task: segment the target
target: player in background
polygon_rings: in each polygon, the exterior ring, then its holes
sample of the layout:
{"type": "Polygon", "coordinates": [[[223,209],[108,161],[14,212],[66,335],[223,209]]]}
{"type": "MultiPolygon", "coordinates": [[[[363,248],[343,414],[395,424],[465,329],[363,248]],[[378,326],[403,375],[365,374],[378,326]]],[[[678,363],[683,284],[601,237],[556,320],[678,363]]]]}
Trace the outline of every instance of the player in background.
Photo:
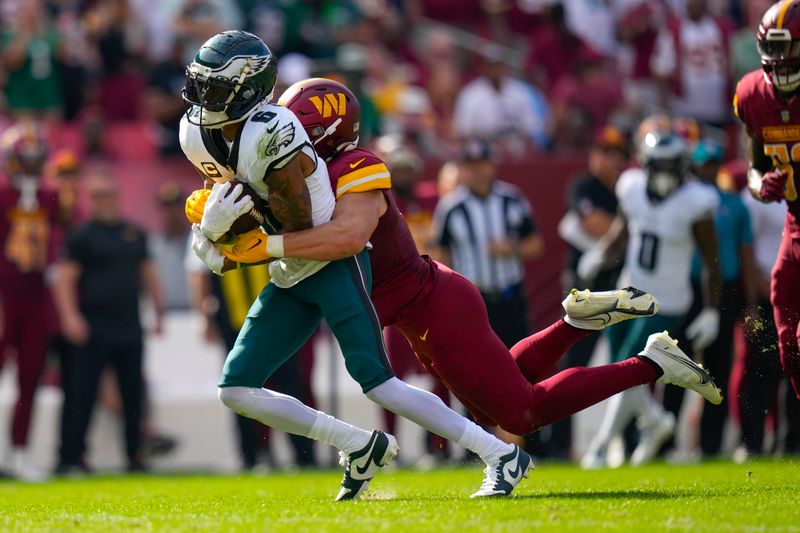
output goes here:
{"type": "MultiPolygon", "coordinates": [[[[625,256],[624,268],[621,279],[649,291],[659,299],[661,309],[658,315],[612,328],[608,331],[612,358],[639,346],[650,334],[677,327],[692,306],[691,269],[693,255],[698,249],[704,268],[703,309],[685,330],[695,352],[700,352],[716,338],[719,327],[720,266],[717,262],[717,240],[714,223],[714,215],[719,202],[718,195],[712,187],[699,181],[689,173],[689,155],[687,143],[671,128],[649,127],[654,121],[645,121],[637,137],[640,168],[629,169],[621,175],[616,186],[620,214],[597,246],[582,256],[577,269],[581,278],[590,280],[602,269],[625,256]]],[[[633,417],[637,416],[640,433],[639,442],[631,457],[631,464],[638,465],[650,461],[674,431],[675,417],[656,402],[648,386],[634,387],[612,398],[600,427],[582,461],[582,467],[592,469],[606,466],[607,448],[612,438],[621,433],[633,417]]]]}
{"type": "Polygon", "coordinates": [[[778,335],[781,364],[791,383],[796,395],[800,399],[800,292],[800,203],[797,173],[800,169],[800,52],[800,0],[782,0],[769,8],[764,15],[758,30],[757,42],[762,68],[749,73],[739,81],[734,98],[734,112],[744,125],[750,140],[748,182],[749,193],[762,202],[786,202],[787,210],[782,242],[771,277],[771,299],[778,335]]]}
{"type": "MultiPolygon", "coordinates": [[[[380,325],[370,298],[371,271],[366,239],[335,261],[319,261],[285,258],[281,236],[261,234],[274,260],[269,264],[271,282],[266,285],[250,310],[234,346],[227,357],[219,387],[220,400],[230,409],[280,430],[318,440],[339,448],[345,473],[337,500],[355,499],[364,490],[379,468],[392,460],[399,450],[395,438],[380,431],[368,432],[306,406],[294,398],[261,387],[271,374],[304,344],[324,317],[340,344],[347,369],[369,399],[478,454],[487,464],[483,485],[473,496],[508,495],[533,467],[531,457],[517,446],[506,444],[443,404],[434,394],[410,386],[395,377],[387,359],[380,325]]],[[[290,110],[270,103],[277,76],[276,59],[262,40],[246,31],[226,31],[212,37],[199,50],[188,68],[183,97],[189,106],[180,126],[180,144],[189,161],[208,178],[217,182],[205,199],[208,207],[197,214],[192,247],[208,268],[218,274],[237,265],[223,256],[217,243],[229,231],[233,223],[255,206],[251,196],[240,197],[242,185],[231,186],[231,179],[248,183],[260,198],[269,202],[271,231],[301,231],[329,221],[336,205],[326,168],[296,116],[290,110]]],[[[195,193],[186,206],[190,211],[195,193]]]]}
{"type": "Polygon", "coordinates": [[[11,448],[8,465],[11,475],[26,481],[40,481],[45,477],[29,460],[27,447],[35,393],[44,365],[47,342],[55,327],[52,310],[52,303],[47,273],[54,261],[58,235],[59,207],[56,191],[42,187],[43,171],[48,150],[41,130],[33,122],[21,122],[5,131],[0,139],[6,182],[0,186],[0,299],[2,303],[4,323],[0,332],[0,368],[11,351],[16,354],[18,391],[10,434],[11,448]]]}
{"type": "MultiPolygon", "coordinates": [[[[565,319],[507,349],[490,327],[485,306],[475,286],[462,276],[425,256],[420,256],[390,190],[391,180],[386,165],[370,151],[357,147],[359,111],[357,98],[345,87],[335,81],[316,78],[296,83],[279,100],[299,117],[320,155],[325,156],[338,203],[331,222],[304,231],[283,233],[284,254],[296,257],[333,259],[347,256],[368,238],[374,246],[371,255],[374,280],[372,297],[383,326],[394,325],[404,334],[429,372],[443,382],[483,425],[498,425],[513,434],[526,434],[563,417],[583,409],[628,388],[657,380],[697,390],[712,402],[722,401],[709,375],[689,360],[666,334],[653,335],[640,355],[612,365],[594,368],[572,368],[548,378],[558,360],[573,342],[602,327],[638,316],[654,314],[658,306],[652,296],[633,289],[596,293],[573,291],[563,303],[567,313],[565,319]],[[336,102],[338,111],[326,113],[325,103],[336,102]]],[[[270,235],[266,247],[252,244],[265,237],[257,231],[240,236],[231,253],[239,262],[256,262],[268,256],[270,235]]]]}

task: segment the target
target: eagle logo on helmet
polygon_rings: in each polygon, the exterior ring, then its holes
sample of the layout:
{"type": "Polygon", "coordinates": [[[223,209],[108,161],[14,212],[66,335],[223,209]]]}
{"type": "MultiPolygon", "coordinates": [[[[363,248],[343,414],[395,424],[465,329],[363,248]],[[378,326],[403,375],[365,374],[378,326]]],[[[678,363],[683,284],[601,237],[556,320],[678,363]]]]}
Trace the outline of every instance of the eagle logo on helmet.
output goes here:
{"type": "Polygon", "coordinates": [[[193,61],[189,68],[190,72],[203,79],[213,78],[223,79],[234,82],[243,81],[243,78],[253,76],[265,70],[270,63],[270,57],[254,55],[236,56],[232,58],[222,66],[215,68],[209,67],[193,61]]]}
{"type": "Polygon", "coordinates": [[[263,153],[268,157],[272,158],[278,155],[281,148],[288,146],[294,141],[295,135],[295,127],[293,123],[289,123],[279,128],[275,125],[272,129],[268,129],[263,141],[260,143],[263,148],[263,153]]]}

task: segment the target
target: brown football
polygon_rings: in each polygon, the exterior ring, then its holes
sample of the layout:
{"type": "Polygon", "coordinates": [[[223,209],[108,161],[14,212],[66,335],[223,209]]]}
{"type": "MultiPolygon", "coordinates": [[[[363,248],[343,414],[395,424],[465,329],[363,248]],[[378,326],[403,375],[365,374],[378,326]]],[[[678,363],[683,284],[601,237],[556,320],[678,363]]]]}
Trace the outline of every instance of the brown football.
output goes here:
{"type": "Polygon", "coordinates": [[[238,218],[232,225],[230,230],[234,235],[239,235],[260,227],[264,222],[265,218],[264,213],[266,204],[249,184],[239,181],[234,181],[233,185],[227,194],[226,197],[234,190],[236,185],[242,184],[242,191],[237,200],[246,196],[251,197],[254,205],[252,209],[238,218]]]}

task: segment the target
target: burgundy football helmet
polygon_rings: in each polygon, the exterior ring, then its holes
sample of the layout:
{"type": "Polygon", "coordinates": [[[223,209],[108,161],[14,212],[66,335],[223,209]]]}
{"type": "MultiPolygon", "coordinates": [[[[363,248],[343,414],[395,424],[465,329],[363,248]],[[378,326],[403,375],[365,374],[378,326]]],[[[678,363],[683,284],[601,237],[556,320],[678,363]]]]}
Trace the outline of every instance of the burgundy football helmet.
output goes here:
{"type": "Polygon", "coordinates": [[[360,120],[360,104],[354,94],[342,84],[334,80],[322,78],[310,78],[293,84],[281,95],[278,104],[288,108],[298,117],[319,155],[327,161],[339,153],[358,144],[360,120]]]}
{"type": "Polygon", "coordinates": [[[763,16],[757,32],[757,44],[766,80],[779,90],[787,93],[795,91],[800,85],[800,0],[781,0],[770,7],[763,16]]]}
{"type": "Polygon", "coordinates": [[[21,175],[37,178],[41,177],[48,152],[48,147],[43,135],[42,128],[33,121],[21,121],[4,131],[0,139],[0,152],[2,152],[4,170],[9,177],[21,175]]]}

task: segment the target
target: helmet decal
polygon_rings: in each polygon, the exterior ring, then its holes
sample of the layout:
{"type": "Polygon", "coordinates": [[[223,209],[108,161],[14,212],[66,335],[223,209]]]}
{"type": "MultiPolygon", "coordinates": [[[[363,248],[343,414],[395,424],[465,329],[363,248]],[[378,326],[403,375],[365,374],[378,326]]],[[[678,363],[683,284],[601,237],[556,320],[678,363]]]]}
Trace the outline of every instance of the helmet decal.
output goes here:
{"type": "Polygon", "coordinates": [[[233,82],[239,82],[244,81],[244,78],[255,75],[265,70],[269,64],[271,58],[267,56],[249,55],[240,55],[232,58],[222,66],[216,68],[212,68],[193,61],[189,67],[189,72],[199,77],[207,79],[213,77],[227,80],[233,82]]]}
{"type": "Polygon", "coordinates": [[[313,104],[319,113],[324,118],[330,117],[334,114],[341,116],[346,113],[347,103],[344,93],[339,92],[335,94],[331,93],[324,94],[324,100],[319,96],[313,96],[309,97],[309,101],[313,104]]]}

